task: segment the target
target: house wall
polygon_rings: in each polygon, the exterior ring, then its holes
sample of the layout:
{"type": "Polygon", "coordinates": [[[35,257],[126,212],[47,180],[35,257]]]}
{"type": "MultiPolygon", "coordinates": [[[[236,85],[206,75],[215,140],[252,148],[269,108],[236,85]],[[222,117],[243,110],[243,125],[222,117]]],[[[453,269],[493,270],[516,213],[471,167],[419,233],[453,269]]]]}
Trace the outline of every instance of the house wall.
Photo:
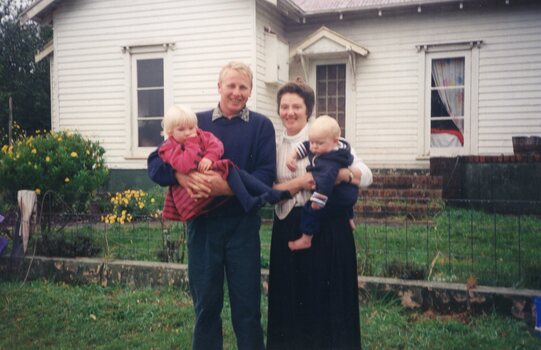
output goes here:
{"type": "MultiPolygon", "coordinates": [[[[56,83],[57,99],[53,96],[53,124],[57,129],[76,130],[100,143],[106,150],[106,159],[108,166],[114,169],[146,169],[146,157],[129,157],[129,123],[131,119],[130,86],[130,69],[126,66],[128,61],[121,48],[126,45],[150,42],[175,42],[175,48],[171,54],[172,102],[190,105],[196,112],[216,106],[218,100],[217,85],[218,73],[222,65],[231,60],[239,60],[256,67],[255,32],[255,3],[251,0],[153,0],[74,0],[61,2],[54,14],[54,57],[53,84],[56,83]],[[54,123],[55,116],[58,116],[58,125],[54,123]]],[[[257,86],[254,86],[254,92],[248,106],[257,105],[257,86]]]]}
{"type": "Polygon", "coordinates": [[[541,46],[538,39],[541,35],[541,9],[539,5],[514,5],[512,1],[510,6],[487,7],[472,9],[465,2],[463,10],[430,11],[424,8],[421,14],[414,11],[393,16],[384,12],[380,18],[375,10],[373,15],[349,19],[347,12],[341,21],[335,16],[330,19],[309,17],[306,24],[290,23],[287,30],[291,45],[295,45],[323,25],[349,38],[370,51],[367,58],[357,58],[356,91],[356,112],[354,116],[355,134],[355,149],[368,165],[375,168],[428,168],[428,159],[419,157],[418,145],[422,137],[418,125],[419,117],[423,112],[420,93],[421,76],[420,61],[421,53],[416,50],[416,45],[422,44],[482,40],[483,44],[479,51],[478,69],[478,104],[472,104],[472,115],[477,114],[479,118],[471,123],[478,125],[471,154],[512,154],[511,137],[519,135],[541,135],[541,46]]]}
{"type": "Polygon", "coordinates": [[[256,26],[257,48],[257,69],[256,73],[257,97],[257,111],[267,116],[272,120],[278,136],[282,132],[283,128],[278,116],[276,102],[276,93],[280,85],[278,84],[270,84],[265,82],[265,76],[267,67],[266,63],[265,48],[265,27],[269,28],[282,40],[286,41],[286,20],[281,13],[277,11],[276,7],[270,4],[266,1],[256,1],[256,26]]]}

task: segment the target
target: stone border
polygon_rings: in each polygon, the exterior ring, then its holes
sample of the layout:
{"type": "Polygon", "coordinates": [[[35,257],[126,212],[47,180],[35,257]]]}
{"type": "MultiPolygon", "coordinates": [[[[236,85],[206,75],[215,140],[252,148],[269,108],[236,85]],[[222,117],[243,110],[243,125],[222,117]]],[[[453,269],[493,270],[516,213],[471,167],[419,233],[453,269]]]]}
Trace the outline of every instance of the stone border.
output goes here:
{"type": "MultiPolygon", "coordinates": [[[[522,289],[482,286],[469,288],[464,284],[405,280],[389,278],[358,276],[359,296],[362,300],[371,296],[392,295],[399,297],[403,306],[413,309],[432,310],[442,314],[466,312],[483,313],[495,311],[524,321],[530,325],[535,324],[535,306],[532,298],[541,296],[541,290],[522,289]]],[[[97,284],[102,286],[119,285],[137,288],[143,287],[174,286],[188,290],[187,265],[183,264],[89,258],[54,258],[53,257],[26,257],[13,263],[7,258],[0,258],[0,280],[24,279],[26,275],[28,280],[45,278],[68,283],[97,284]]],[[[266,294],[268,283],[268,270],[262,268],[262,290],[266,294]]]]}

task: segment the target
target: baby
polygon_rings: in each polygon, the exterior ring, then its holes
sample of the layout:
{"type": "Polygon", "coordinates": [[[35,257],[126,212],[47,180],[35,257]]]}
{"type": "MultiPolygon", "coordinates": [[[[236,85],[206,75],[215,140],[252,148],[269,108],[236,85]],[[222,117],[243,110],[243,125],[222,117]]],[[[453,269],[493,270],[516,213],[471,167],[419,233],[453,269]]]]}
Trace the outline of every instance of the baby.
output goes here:
{"type": "Polygon", "coordinates": [[[287,161],[288,168],[292,171],[296,170],[298,160],[308,156],[309,160],[307,171],[312,173],[316,186],[309,201],[304,206],[301,217],[301,231],[303,235],[299,238],[291,241],[287,244],[291,250],[307,249],[311,247],[312,238],[319,230],[319,222],[322,209],[328,207],[329,195],[333,194],[330,203],[331,209],[348,210],[351,224],[353,216],[353,206],[357,200],[358,188],[350,184],[342,184],[335,186],[335,182],[340,168],[348,167],[353,161],[350,145],[345,140],[340,138],[340,128],[336,120],[329,116],[321,116],[313,122],[308,133],[309,140],[299,144],[289,157],[287,161]]]}
{"type": "MultiPolygon", "coordinates": [[[[197,127],[197,116],[190,108],[180,105],[175,105],[169,108],[164,118],[163,123],[164,132],[167,138],[160,147],[158,153],[161,158],[178,172],[187,174],[193,171],[205,172],[210,170],[218,172],[227,181],[229,186],[243,207],[246,212],[267,202],[272,204],[291,197],[290,192],[274,190],[245,171],[237,168],[231,160],[221,159],[224,149],[222,142],[210,132],[202,130],[197,127]]],[[[180,186],[176,185],[169,188],[164,206],[163,218],[181,221],[186,221],[211,210],[224,201],[216,203],[212,197],[196,200],[192,199],[187,190],[180,186]]]]}

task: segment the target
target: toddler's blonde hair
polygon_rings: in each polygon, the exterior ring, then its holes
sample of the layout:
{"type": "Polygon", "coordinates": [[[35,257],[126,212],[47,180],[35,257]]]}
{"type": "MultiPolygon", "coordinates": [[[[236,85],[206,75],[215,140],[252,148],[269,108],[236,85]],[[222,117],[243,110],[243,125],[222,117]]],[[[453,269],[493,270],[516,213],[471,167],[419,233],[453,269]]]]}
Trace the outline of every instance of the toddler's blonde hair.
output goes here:
{"type": "Polygon", "coordinates": [[[320,135],[331,138],[334,140],[339,140],[341,131],[337,120],[327,115],[323,115],[315,119],[315,120],[310,127],[309,134],[315,134],[320,135]]]}
{"type": "Polygon", "coordinates": [[[163,126],[164,132],[166,136],[171,136],[175,127],[182,126],[197,126],[197,117],[195,113],[189,107],[181,105],[172,105],[167,111],[164,117],[163,122],[163,126]]]}

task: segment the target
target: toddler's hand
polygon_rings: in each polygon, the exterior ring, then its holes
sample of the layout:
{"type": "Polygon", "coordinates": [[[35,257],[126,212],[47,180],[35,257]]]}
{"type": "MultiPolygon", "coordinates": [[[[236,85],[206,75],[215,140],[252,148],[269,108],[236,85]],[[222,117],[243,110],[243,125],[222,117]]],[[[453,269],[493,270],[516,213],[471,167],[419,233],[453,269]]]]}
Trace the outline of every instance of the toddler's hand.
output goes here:
{"type": "Polygon", "coordinates": [[[203,157],[200,161],[198,165],[198,171],[201,172],[205,172],[209,170],[212,164],[212,161],[209,159],[205,157],[203,157]]]}
{"type": "Polygon", "coordinates": [[[297,161],[296,157],[292,155],[292,156],[289,157],[286,163],[288,169],[293,172],[297,170],[297,161]]]}
{"type": "Polygon", "coordinates": [[[311,204],[311,208],[314,210],[318,210],[322,208],[320,205],[313,202],[311,204]]]}

